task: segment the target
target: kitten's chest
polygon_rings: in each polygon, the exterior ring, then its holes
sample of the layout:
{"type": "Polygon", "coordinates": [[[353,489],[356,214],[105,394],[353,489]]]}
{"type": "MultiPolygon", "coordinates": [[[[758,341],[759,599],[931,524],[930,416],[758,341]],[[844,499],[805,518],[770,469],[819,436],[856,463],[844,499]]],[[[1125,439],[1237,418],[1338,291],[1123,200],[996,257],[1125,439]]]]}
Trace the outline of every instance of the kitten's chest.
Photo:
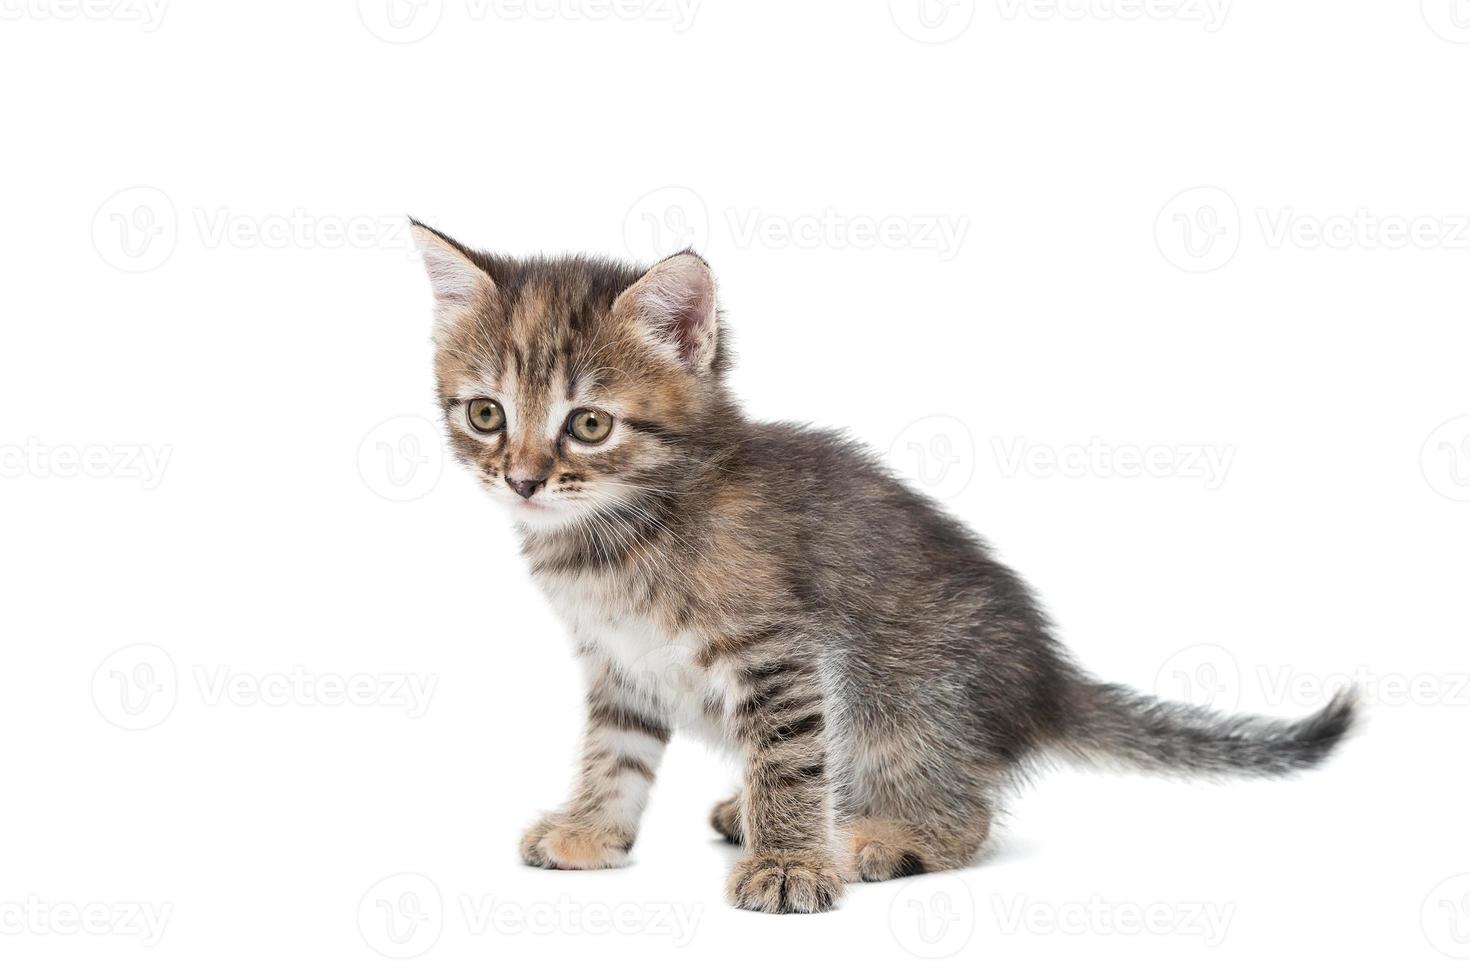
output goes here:
{"type": "Polygon", "coordinates": [[[640,603],[615,582],[595,575],[555,576],[537,577],[553,608],[588,655],[610,661],[626,681],[660,706],[670,726],[721,742],[729,694],[723,675],[698,664],[704,641],[693,632],[668,629],[657,614],[640,603]]]}
{"type": "Polygon", "coordinates": [[[612,577],[590,573],[544,574],[536,577],[555,611],[579,643],[597,648],[625,667],[649,658],[652,652],[666,647],[677,646],[684,637],[664,626],[656,610],[634,597],[628,589],[612,577]]]}

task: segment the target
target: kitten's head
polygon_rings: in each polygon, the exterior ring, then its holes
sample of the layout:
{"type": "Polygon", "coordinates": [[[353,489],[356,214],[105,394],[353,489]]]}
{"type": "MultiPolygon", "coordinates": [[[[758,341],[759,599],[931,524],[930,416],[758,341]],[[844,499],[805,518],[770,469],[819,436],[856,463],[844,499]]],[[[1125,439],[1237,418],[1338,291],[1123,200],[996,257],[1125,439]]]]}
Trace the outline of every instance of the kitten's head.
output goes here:
{"type": "Polygon", "coordinates": [[[718,321],[713,277],[706,263],[691,252],[679,253],[645,270],[614,262],[582,258],[513,260],[476,252],[417,222],[412,227],[433,288],[437,385],[453,451],[525,530],[546,530],[585,519],[596,525],[598,512],[634,504],[652,494],[672,494],[681,472],[697,463],[697,434],[713,417],[727,410],[723,379],[727,358],[718,321]]]}

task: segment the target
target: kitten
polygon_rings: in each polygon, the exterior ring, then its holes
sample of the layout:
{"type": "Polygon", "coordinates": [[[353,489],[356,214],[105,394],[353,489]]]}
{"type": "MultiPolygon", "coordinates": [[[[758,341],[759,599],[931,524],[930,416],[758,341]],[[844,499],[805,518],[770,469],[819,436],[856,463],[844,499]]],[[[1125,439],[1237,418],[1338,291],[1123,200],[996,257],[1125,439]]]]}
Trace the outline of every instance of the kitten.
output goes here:
{"type": "Polygon", "coordinates": [[[590,258],[516,260],[477,252],[414,222],[434,294],[437,385],[453,451],[512,517],[533,577],[569,628],[588,681],[581,770],[568,802],[533,825],[520,844],[525,862],[550,869],[607,868],[625,862],[666,744],[675,728],[696,731],[739,753],[744,769],[741,792],[713,808],[715,830],[745,850],[727,881],[728,899],[738,907],[768,912],[818,912],[832,907],[848,880],[874,881],[965,866],[985,842],[998,796],[1030,764],[1049,754],[1199,775],[1278,775],[1319,764],[1353,724],[1354,700],[1347,692],[1304,721],[1227,716],[1093,681],[1068,659],[1027,587],[969,532],[839,434],[745,419],[724,382],[731,357],[710,268],[688,251],[646,269],[590,258]]]}

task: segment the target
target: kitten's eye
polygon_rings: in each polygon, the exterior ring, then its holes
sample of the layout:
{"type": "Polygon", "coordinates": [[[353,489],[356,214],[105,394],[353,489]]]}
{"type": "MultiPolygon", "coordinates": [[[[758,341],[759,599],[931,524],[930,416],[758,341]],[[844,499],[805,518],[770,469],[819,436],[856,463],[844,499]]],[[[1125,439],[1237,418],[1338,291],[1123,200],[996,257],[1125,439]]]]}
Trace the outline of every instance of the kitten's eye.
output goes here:
{"type": "Polygon", "coordinates": [[[467,414],[469,423],[476,431],[487,434],[497,432],[505,426],[505,417],[501,405],[493,399],[485,398],[478,398],[469,401],[467,407],[467,414]]]}
{"type": "Polygon", "coordinates": [[[610,433],[612,426],[612,417],[608,413],[591,409],[577,409],[568,416],[567,432],[579,441],[589,444],[597,444],[605,440],[610,433]]]}

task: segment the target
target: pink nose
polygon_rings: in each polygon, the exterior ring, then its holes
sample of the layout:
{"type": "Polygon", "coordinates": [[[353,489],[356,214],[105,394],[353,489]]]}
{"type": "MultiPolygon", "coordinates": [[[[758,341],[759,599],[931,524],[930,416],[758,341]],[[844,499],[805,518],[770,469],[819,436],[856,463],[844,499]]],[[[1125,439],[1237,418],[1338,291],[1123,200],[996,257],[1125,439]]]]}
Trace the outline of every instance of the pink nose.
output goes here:
{"type": "Polygon", "coordinates": [[[522,479],[514,478],[507,473],[505,479],[508,485],[518,494],[522,497],[528,499],[532,497],[538,489],[545,485],[546,479],[522,479]]]}

